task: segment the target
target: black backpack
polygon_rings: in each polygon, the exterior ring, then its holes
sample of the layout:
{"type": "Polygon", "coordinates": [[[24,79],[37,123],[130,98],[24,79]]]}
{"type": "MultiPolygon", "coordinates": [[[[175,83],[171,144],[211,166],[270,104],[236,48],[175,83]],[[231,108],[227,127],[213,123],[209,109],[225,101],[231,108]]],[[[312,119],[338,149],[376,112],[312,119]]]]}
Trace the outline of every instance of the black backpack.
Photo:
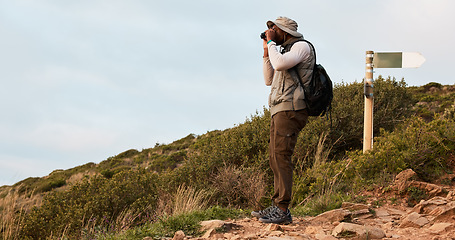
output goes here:
{"type": "Polygon", "coordinates": [[[297,77],[298,81],[303,88],[305,94],[305,98],[304,100],[307,106],[309,116],[323,116],[329,113],[331,109],[331,104],[333,97],[333,87],[332,82],[326,71],[322,65],[316,63],[316,52],[314,47],[310,41],[302,40],[309,44],[313,50],[314,54],[315,62],[311,79],[307,87],[301,81],[299,74],[292,68],[290,72],[293,77],[297,77]]]}

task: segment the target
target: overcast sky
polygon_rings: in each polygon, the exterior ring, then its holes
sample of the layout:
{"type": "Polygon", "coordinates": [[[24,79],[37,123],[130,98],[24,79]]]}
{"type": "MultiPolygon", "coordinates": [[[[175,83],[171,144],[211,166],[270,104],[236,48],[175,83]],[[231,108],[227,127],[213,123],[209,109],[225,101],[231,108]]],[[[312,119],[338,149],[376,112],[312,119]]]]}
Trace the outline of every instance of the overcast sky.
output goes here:
{"type": "Polygon", "coordinates": [[[335,83],[361,81],[365,74],[365,51],[401,51],[422,53],[427,61],[418,69],[375,69],[375,78],[379,75],[403,78],[410,86],[420,86],[432,81],[444,84],[455,84],[452,71],[455,37],[455,0],[307,0],[303,1],[235,0],[225,1],[203,0],[77,0],[0,0],[0,185],[9,185],[29,177],[44,176],[56,169],[67,169],[90,162],[99,162],[126,150],[151,148],[157,143],[169,143],[192,133],[199,135],[215,129],[223,130],[240,123],[267,104],[268,89],[262,77],[262,43],[258,35],[266,29],[266,22],[282,15],[298,21],[300,32],[316,46],[318,62],[324,65],[335,83]]]}

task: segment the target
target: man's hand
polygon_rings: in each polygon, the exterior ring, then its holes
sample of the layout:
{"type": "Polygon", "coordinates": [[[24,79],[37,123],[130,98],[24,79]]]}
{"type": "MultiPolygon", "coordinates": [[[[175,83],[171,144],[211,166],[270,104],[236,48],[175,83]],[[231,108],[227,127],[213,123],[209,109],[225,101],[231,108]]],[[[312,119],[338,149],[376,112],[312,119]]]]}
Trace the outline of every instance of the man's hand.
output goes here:
{"type": "Polygon", "coordinates": [[[263,39],[263,47],[264,49],[268,49],[267,42],[267,40],[265,39],[263,39]]]}
{"type": "Polygon", "coordinates": [[[267,42],[270,40],[275,41],[276,35],[276,34],[275,30],[271,29],[269,29],[265,31],[266,38],[267,42]]]}
{"type": "Polygon", "coordinates": [[[270,40],[274,41],[276,34],[276,33],[273,29],[269,29],[265,31],[266,39],[263,39],[263,45],[264,53],[263,58],[268,57],[268,49],[267,42],[270,40]]]}

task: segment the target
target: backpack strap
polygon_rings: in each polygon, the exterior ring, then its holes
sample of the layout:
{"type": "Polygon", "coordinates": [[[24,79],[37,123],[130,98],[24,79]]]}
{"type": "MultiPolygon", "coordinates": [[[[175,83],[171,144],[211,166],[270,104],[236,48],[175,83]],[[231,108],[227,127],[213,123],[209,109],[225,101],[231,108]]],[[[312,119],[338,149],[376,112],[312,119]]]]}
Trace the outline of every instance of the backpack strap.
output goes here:
{"type": "MultiPolygon", "coordinates": [[[[317,63],[316,52],[314,45],[309,41],[305,39],[301,38],[299,39],[295,40],[297,41],[291,42],[288,46],[287,44],[286,48],[290,49],[288,50],[289,52],[293,45],[294,44],[297,42],[303,41],[307,43],[308,45],[309,43],[310,49],[312,49],[314,56],[314,65],[315,67],[317,63]]],[[[283,51],[282,53],[284,53],[284,48],[283,51]]]]}
{"type": "MultiPolygon", "coordinates": [[[[296,67],[297,65],[289,69],[288,70],[288,71],[291,76],[298,85],[299,82],[305,92],[307,92],[307,91],[304,84],[303,84],[299,75],[297,72],[296,67]]],[[[302,38],[290,44],[289,49],[290,51],[290,49],[294,43],[301,41],[307,42],[312,50],[313,50],[314,58],[313,73],[314,73],[317,64],[316,57],[316,52],[313,44],[309,41],[302,38]]],[[[313,79],[315,75],[313,74],[312,74],[311,78],[313,79]]]]}

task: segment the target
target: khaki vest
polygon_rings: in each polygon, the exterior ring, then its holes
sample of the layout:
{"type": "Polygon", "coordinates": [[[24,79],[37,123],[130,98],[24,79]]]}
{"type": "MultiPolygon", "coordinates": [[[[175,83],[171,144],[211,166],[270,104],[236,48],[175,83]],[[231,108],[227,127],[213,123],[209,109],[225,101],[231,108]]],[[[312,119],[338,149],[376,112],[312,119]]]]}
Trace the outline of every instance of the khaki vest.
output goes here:
{"type": "MultiPolygon", "coordinates": [[[[276,113],[282,111],[295,111],[305,109],[306,105],[303,99],[305,98],[302,86],[294,80],[288,70],[283,71],[275,71],[271,88],[271,92],[269,96],[269,104],[272,117],[276,113]]],[[[294,68],[299,75],[304,85],[308,84],[312,74],[315,61],[314,53],[310,47],[310,57],[303,62],[298,63],[294,68]]],[[[293,38],[283,44],[281,53],[288,52],[294,43],[300,40],[302,40],[293,38]]]]}

